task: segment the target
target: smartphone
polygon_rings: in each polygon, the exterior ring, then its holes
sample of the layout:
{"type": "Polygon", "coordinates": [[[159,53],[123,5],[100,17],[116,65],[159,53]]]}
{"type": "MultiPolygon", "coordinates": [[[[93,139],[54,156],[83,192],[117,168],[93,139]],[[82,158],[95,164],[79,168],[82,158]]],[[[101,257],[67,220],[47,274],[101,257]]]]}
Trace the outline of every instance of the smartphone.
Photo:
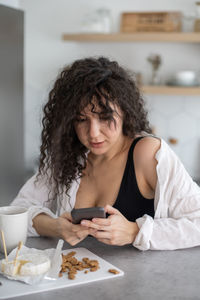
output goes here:
{"type": "Polygon", "coordinates": [[[106,214],[104,208],[102,207],[88,207],[90,208],[86,208],[74,209],[71,211],[72,221],[74,224],[79,224],[83,219],[90,220],[93,218],[106,218],[106,214]]]}

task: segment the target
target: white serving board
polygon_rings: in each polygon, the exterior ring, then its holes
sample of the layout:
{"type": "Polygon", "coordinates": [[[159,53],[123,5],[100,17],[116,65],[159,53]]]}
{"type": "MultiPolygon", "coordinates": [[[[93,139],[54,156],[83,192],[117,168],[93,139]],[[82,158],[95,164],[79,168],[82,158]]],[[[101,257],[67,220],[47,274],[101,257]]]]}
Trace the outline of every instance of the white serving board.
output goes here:
{"type": "Polygon", "coordinates": [[[85,248],[75,248],[62,251],[63,254],[67,254],[67,253],[72,251],[76,251],[75,257],[79,260],[82,260],[83,257],[88,257],[89,259],[93,259],[98,260],[100,268],[94,272],[89,272],[86,274],[82,271],[78,271],[74,280],[68,279],[67,273],[63,273],[63,277],[50,281],[42,283],[38,285],[29,285],[22,282],[7,279],[2,275],[0,275],[0,281],[2,284],[0,287],[0,299],[6,299],[19,296],[37,293],[48,291],[56,289],[63,288],[101,280],[112,278],[116,278],[125,275],[123,271],[101,258],[85,248]],[[113,268],[119,271],[119,274],[113,274],[107,271],[109,269],[113,269],[113,268]]]}

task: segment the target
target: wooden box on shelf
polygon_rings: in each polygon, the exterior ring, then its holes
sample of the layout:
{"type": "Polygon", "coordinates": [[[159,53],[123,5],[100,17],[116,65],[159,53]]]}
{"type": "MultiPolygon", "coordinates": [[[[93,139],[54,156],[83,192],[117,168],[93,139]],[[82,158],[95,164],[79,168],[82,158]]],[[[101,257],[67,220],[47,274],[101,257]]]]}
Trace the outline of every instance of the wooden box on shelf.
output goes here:
{"type": "Polygon", "coordinates": [[[121,26],[120,31],[124,33],[139,32],[180,32],[181,30],[181,24],[182,14],[179,12],[126,12],[121,14],[121,26]]]}
{"type": "Polygon", "coordinates": [[[196,19],[195,21],[194,28],[195,33],[196,32],[200,32],[200,19],[196,19]]]}

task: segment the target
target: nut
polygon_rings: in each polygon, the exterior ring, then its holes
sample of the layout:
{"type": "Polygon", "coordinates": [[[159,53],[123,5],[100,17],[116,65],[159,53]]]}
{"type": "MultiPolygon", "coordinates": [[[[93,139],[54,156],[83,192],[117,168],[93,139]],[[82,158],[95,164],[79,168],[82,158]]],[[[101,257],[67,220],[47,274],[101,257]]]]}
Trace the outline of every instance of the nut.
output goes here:
{"type": "Polygon", "coordinates": [[[107,271],[113,274],[119,274],[119,271],[115,269],[110,269],[107,271]]]}
{"type": "Polygon", "coordinates": [[[66,255],[62,254],[62,260],[61,269],[59,274],[59,278],[63,276],[63,273],[68,273],[68,277],[70,280],[74,280],[76,277],[77,271],[81,271],[85,269],[90,269],[83,272],[86,274],[90,271],[89,270],[92,272],[97,271],[99,268],[99,262],[96,260],[90,260],[90,259],[86,257],[82,258],[82,261],[79,261],[74,255],[77,253],[74,251],[72,251],[67,254],[66,255]]]}

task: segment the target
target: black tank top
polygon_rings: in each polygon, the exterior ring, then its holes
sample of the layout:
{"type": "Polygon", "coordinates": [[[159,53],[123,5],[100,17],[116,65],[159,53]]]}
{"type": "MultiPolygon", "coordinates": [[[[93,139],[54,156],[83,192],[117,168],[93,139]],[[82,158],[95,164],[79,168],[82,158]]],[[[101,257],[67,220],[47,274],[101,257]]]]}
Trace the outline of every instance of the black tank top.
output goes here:
{"type": "Polygon", "coordinates": [[[147,199],[143,197],[139,190],[137,183],[133,159],[133,152],[136,144],[142,137],[137,137],[133,142],[130,148],[128,153],[128,157],[120,187],[120,188],[115,204],[112,206],[117,209],[130,221],[134,222],[137,218],[142,217],[145,213],[153,217],[154,217],[154,199],[147,199]]]}

